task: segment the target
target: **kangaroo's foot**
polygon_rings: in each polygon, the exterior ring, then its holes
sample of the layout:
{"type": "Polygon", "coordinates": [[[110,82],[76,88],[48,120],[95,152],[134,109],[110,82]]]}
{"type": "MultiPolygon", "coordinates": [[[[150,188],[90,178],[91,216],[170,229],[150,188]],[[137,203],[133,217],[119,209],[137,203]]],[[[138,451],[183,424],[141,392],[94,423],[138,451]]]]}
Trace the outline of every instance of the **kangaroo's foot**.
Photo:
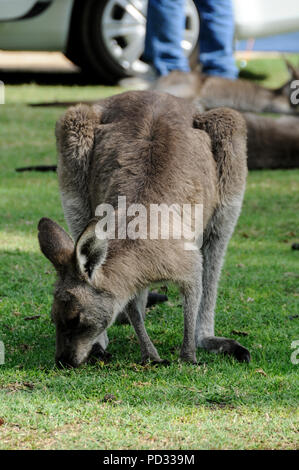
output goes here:
{"type": "Polygon", "coordinates": [[[220,353],[229,355],[233,357],[240,362],[245,362],[249,363],[251,358],[248,350],[235,340],[226,338],[213,336],[208,336],[210,337],[205,337],[200,340],[199,346],[208,351],[216,353],[220,353]]]}
{"type": "Polygon", "coordinates": [[[111,359],[112,355],[103,348],[99,343],[95,343],[93,346],[88,359],[88,363],[93,364],[97,362],[98,361],[102,361],[105,363],[109,362],[111,359]]]}

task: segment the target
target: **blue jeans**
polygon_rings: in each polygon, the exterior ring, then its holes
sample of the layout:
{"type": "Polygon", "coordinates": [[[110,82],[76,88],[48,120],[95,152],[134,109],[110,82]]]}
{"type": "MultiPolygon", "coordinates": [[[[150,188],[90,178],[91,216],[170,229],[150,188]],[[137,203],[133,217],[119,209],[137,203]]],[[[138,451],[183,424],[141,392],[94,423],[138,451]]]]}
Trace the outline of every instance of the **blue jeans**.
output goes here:
{"type": "MultiPolygon", "coordinates": [[[[185,21],[184,10],[185,0],[149,0],[148,6],[147,25],[144,58],[154,66],[159,75],[166,75],[173,70],[189,71],[189,64],[181,47],[181,42],[183,38],[185,21]]],[[[234,22],[232,0],[194,0],[200,15],[200,35],[199,39],[200,59],[203,74],[216,75],[232,79],[237,78],[238,73],[233,54],[234,22]]]]}

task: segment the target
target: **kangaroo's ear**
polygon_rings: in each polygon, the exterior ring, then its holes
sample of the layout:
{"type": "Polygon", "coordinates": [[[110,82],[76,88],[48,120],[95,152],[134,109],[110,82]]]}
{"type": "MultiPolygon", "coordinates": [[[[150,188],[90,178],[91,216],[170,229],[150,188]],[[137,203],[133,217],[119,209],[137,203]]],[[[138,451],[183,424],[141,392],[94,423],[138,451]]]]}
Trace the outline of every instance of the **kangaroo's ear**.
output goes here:
{"type": "Polygon", "coordinates": [[[298,70],[286,59],[285,58],[285,62],[290,75],[292,79],[299,79],[299,70],[298,70]]]}
{"type": "Polygon", "coordinates": [[[92,107],[80,103],[79,105],[71,107],[66,111],[62,117],[57,121],[55,133],[56,136],[57,148],[63,158],[65,158],[65,162],[63,166],[68,163],[72,166],[77,163],[80,163],[80,166],[88,164],[89,156],[94,144],[95,134],[95,129],[101,124],[102,108],[99,104],[92,107]]]}
{"type": "Polygon", "coordinates": [[[215,108],[204,113],[196,112],[193,118],[193,128],[205,131],[210,137],[212,146],[212,150],[215,160],[222,164],[223,164],[223,159],[225,154],[234,153],[234,152],[238,153],[239,157],[246,159],[246,154],[247,132],[245,118],[238,112],[228,108],[215,108]],[[236,145],[238,141],[240,145],[236,145]],[[238,151],[236,147],[240,147],[238,151]]]}
{"type": "Polygon", "coordinates": [[[235,181],[235,190],[241,193],[245,185],[245,181],[247,172],[247,134],[246,123],[242,115],[236,111],[228,108],[217,108],[204,113],[195,114],[193,122],[193,128],[201,130],[208,134],[210,141],[211,149],[216,165],[219,183],[219,193],[222,200],[228,202],[234,199],[233,194],[231,194],[232,182],[235,181]]]}
{"type": "Polygon", "coordinates": [[[100,267],[105,261],[107,255],[108,247],[108,240],[99,238],[96,233],[96,228],[97,220],[92,220],[79,238],[76,245],[76,255],[77,265],[79,270],[84,277],[89,281],[93,280],[93,275],[96,269],[100,267]]]}
{"type": "Polygon", "coordinates": [[[42,252],[52,263],[58,271],[69,263],[73,255],[74,251],[74,242],[61,226],[50,219],[46,218],[42,218],[39,222],[38,227],[38,236],[40,247],[42,252]]]}

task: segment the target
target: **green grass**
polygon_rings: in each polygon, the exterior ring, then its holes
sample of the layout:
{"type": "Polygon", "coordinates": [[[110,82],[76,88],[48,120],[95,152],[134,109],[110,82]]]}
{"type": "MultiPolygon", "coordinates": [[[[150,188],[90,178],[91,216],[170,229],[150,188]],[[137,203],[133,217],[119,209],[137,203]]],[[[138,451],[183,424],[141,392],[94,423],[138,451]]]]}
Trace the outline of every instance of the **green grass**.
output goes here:
{"type": "MultiPolygon", "coordinates": [[[[241,75],[244,74],[244,78],[246,78],[246,74],[251,75],[254,79],[254,75],[257,75],[257,82],[262,85],[271,88],[275,88],[280,86],[288,80],[289,76],[287,68],[283,58],[279,59],[275,58],[269,58],[261,60],[257,58],[249,61],[246,66],[247,67],[241,69],[241,75]]],[[[294,55],[286,55],[285,58],[297,68],[299,68],[299,55],[292,54],[294,55]]],[[[239,65],[241,64],[241,61],[238,61],[239,65]]]]}
{"type": "MultiPolygon", "coordinates": [[[[253,361],[247,366],[230,359],[199,351],[200,366],[193,366],[180,363],[178,357],[183,325],[180,301],[177,290],[170,287],[169,303],[149,310],[146,323],[148,331],[162,357],[172,360],[171,367],[140,366],[137,340],[130,325],[113,326],[109,331],[112,360],[108,366],[100,363],[75,370],[59,370],[54,367],[55,333],[49,314],[52,298],[52,287],[55,277],[52,267],[39,252],[36,227],[40,217],[49,216],[64,225],[56,174],[15,174],[14,167],[22,165],[55,162],[54,124],[62,110],[29,108],[20,102],[102,96],[113,90],[97,87],[59,88],[30,85],[7,87],[7,105],[1,107],[0,122],[1,148],[0,217],[0,338],[6,347],[6,363],[0,366],[0,417],[5,421],[0,427],[0,449],[229,449],[295,449],[298,445],[298,365],[291,363],[291,342],[299,339],[298,317],[299,311],[298,252],[291,250],[291,243],[298,241],[299,187],[299,171],[263,171],[249,173],[243,211],[228,251],[219,289],[216,320],[216,334],[235,338],[251,351],[253,361]],[[104,402],[104,396],[109,393],[115,396],[115,402],[104,402]],[[39,315],[39,319],[26,321],[25,317],[39,315]],[[248,332],[243,338],[236,332],[248,332]]],[[[265,63],[260,63],[258,71],[266,69],[265,63]]]]}

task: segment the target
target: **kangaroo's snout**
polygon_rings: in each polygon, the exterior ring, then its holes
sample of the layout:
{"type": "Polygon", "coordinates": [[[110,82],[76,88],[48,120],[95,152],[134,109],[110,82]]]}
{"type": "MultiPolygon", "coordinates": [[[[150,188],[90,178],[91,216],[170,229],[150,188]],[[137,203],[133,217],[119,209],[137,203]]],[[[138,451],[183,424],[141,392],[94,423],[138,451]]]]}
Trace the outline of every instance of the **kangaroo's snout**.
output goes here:
{"type": "Polygon", "coordinates": [[[73,357],[69,356],[64,353],[56,357],[55,361],[57,366],[59,369],[68,368],[75,368],[79,367],[83,363],[87,363],[92,364],[99,360],[106,362],[111,358],[111,354],[105,351],[103,347],[97,342],[92,347],[90,352],[87,357],[85,361],[80,362],[73,357]]]}
{"type": "Polygon", "coordinates": [[[56,366],[60,369],[61,369],[68,368],[66,369],[78,367],[79,364],[70,358],[69,358],[64,355],[55,358],[56,366]]]}

